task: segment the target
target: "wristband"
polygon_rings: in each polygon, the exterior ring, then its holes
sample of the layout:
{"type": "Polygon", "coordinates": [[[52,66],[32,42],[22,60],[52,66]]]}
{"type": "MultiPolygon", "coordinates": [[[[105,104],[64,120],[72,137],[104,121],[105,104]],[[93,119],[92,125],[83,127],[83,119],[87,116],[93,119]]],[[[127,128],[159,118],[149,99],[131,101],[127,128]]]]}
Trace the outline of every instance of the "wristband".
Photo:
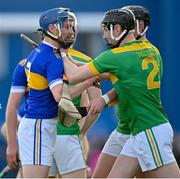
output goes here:
{"type": "Polygon", "coordinates": [[[107,104],[111,101],[110,100],[109,97],[107,96],[109,95],[104,94],[106,95],[101,96],[104,100],[106,105],[107,104]]]}
{"type": "Polygon", "coordinates": [[[67,54],[65,52],[61,52],[61,56],[62,58],[67,57],[67,54]]]}

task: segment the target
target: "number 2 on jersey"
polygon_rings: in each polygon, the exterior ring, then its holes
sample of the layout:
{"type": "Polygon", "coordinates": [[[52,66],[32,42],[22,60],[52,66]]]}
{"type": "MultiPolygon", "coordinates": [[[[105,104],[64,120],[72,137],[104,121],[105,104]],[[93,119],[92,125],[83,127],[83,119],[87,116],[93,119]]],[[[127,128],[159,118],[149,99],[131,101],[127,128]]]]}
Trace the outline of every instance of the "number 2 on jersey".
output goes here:
{"type": "Polygon", "coordinates": [[[155,57],[147,57],[149,58],[145,58],[142,62],[142,68],[143,70],[147,70],[148,68],[149,63],[151,63],[153,66],[153,68],[149,74],[147,80],[147,87],[148,89],[152,89],[159,88],[160,86],[160,81],[155,81],[155,79],[154,79],[156,75],[157,75],[159,71],[157,61],[153,58],[155,57]]]}

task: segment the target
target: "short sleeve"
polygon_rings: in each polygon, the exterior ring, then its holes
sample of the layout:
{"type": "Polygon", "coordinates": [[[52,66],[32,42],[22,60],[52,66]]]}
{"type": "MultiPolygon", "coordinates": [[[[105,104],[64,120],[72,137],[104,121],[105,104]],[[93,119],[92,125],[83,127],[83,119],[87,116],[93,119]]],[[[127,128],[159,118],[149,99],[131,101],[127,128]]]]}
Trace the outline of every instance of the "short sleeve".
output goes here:
{"type": "Polygon", "coordinates": [[[51,57],[51,58],[50,62],[49,60],[46,66],[47,73],[47,77],[49,88],[51,89],[56,86],[56,85],[61,84],[63,83],[63,79],[64,69],[63,62],[61,58],[51,57]]]}
{"type": "Polygon", "coordinates": [[[14,92],[19,93],[17,92],[21,93],[26,91],[25,90],[27,86],[27,81],[25,71],[24,66],[19,63],[14,70],[12,79],[11,92],[14,92]]]}
{"type": "Polygon", "coordinates": [[[106,51],[108,52],[105,52],[100,55],[93,60],[94,61],[89,62],[89,66],[91,71],[92,71],[92,73],[96,75],[101,74],[105,72],[110,72],[114,69],[116,64],[112,61],[115,61],[112,59],[112,55],[113,55],[111,51],[106,51]]]}

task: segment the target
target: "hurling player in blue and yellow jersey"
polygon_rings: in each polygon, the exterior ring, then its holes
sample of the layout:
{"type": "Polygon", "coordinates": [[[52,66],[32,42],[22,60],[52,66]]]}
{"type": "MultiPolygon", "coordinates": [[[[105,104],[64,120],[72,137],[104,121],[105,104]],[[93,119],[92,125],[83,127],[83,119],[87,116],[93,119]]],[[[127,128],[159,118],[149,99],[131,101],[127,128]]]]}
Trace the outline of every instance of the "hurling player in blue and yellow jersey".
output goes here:
{"type": "MultiPolygon", "coordinates": [[[[118,82],[115,88],[119,100],[118,109],[119,109],[118,113],[123,123],[128,125],[131,135],[125,144],[114,164],[107,178],[125,178],[134,177],[139,170],[148,173],[149,176],[154,177],[180,177],[180,172],[172,151],[173,131],[161,104],[160,95],[161,67],[160,59],[154,48],[151,44],[139,40],[135,40],[133,33],[135,28],[135,19],[130,11],[119,9],[114,9],[105,13],[102,23],[104,37],[109,45],[114,49],[108,50],[99,55],[96,59],[85,65],[76,68],[69,60],[64,51],[62,54],[65,69],[65,73],[70,81],[79,82],[91,77],[107,72],[108,72],[114,75],[118,78],[118,82]]],[[[98,111],[90,107],[89,115],[98,111]]],[[[109,100],[106,95],[104,99],[107,103],[109,100]]],[[[111,101],[114,98],[110,98],[111,101]]]]}
{"type": "MultiPolygon", "coordinates": [[[[57,133],[54,152],[53,157],[53,162],[49,175],[50,177],[54,176],[54,177],[58,175],[59,177],[64,178],[86,178],[87,176],[87,168],[86,164],[88,153],[88,147],[89,149],[88,141],[86,136],[86,132],[95,121],[98,116],[97,114],[92,116],[86,117],[76,122],[70,127],[65,127],[58,119],[57,123],[57,133]],[[76,163],[76,165],[73,164],[76,163]]],[[[88,106],[89,100],[93,99],[97,97],[101,96],[101,90],[97,88],[94,86],[92,86],[85,91],[80,95],[72,100],[75,106],[88,106]]],[[[77,62],[82,62],[86,63],[90,61],[92,59],[91,58],[84,54],[76,50],[71,47],[68,51],[68,55],[73,57],[77,62]]],[[[75,84],[70,82],[69,86],[74,86],[75,84]]],[[[78,34],[78,29],[77,27],[75,36],[76,35],[78,34]]]]}
{"type": "MultiPolygon", "coordinates": [[[[47,177],[52,163],[52,156],[56,133],[56,120],[58,109],[58,103],[61,97],[64,70],[59,48],[69,48],[73,42],[75,35],[75,19],[73,14],[67,8],[54,8],[56,9],[51,9],[42,13],[39,20],[40,26],[44,35],[44,41],[28,55],[25,67],[29,92],[25,114],[18,128],[18,139],[20,159],[22,164],[23,177],[27,178],[40,177],[44,178],[47,177]]],[[[72,98],[82,93],[87,88],[93,84],[96,79],[95,78],[91,80],[91,85],[77,84],[76,88],[72,87],[69,90],[72,98]]],[[[11,167],[11,161],[8,161],[10,165],[11,167]]]]}
{"type": "MultiPolygon", "coordinates": [[[[50,171],[49,176],[57,176],[57,175],[62,178],[86,178],[87,176],[87,168],[86,164],[88,152],[88,142],[86,136],[86,132],[88,128],[92,125],[92,122],[90,123],[91,125],[87,124],[89,123],[88,121],[95,121],[98,115],[94,115],[88,118],[86,116],[75,123],[70,127],[65,127],[58,119],[57,123],[57,133],[55,145],[55,148],[53,156],[53,163],[50,171]],[[73,164],[76,163],[76,165],[73,164]]],[[[89,96],[95,98],[101,96],[100,89],[96,88],[97,87],[92,86],[77,97],[73,99],[73,102],[75,106],[88,106],[89,104],[89,96]]],[[[91,58],[84,54],[76,50],[71,48],[72,49],[68,49],[68,55],[70,55],[78,62],[84,62],[86,63],[91,60],[91,58]]],[[[75,85],[74,83],[68,85],[75,85]]]]}
{"type": "Polygon", "coordinates": [[[26,106],[26,101],[28,96],[28,92],[26,76],[24,66],[26,62],[25,58],[19,62],[15,69],[13,73],[11,89],[10,92],[7,106],[6,111],[6,120],[2,128],[2,132],[4,136],[7,141],[7,148],[6,152],[8,161],[10,161],[11,162],[7,164],[13,168],[16,168],[18,164],[17,161],[18,150],[16,134],[16,130],[18,125],[25,113],[24,109],[26,106]],[[24,96],[24,101],[22,101],[22,100],[24,96]]]}

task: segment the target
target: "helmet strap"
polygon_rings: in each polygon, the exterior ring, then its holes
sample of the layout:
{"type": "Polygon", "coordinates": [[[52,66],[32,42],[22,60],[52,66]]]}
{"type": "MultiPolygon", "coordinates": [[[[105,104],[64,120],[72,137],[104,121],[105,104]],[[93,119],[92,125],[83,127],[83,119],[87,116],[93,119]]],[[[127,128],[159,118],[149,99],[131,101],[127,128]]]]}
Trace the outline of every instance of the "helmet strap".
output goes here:
{"type": "Polygon", "coordinates": [[[123,30],[123,31],[120,35],[119,37],[115,38],[113,34],[113,24],[110,24],[110,34],[112,39],[116,41],[120,40],[123,35],[127,33],[127,29],[123,30]]]}
{"type": "Polygon", "coordinates": [[[142,33],[139,35],[143,36],[145,34],[149,27],[147,25],[146,27],[142,33]]]}
{"type": "Polygon", "coordinates": [[[139,24],[139,20],[136,20],[137,31],[138,37],[141,33],[140,30],[139,27],[140,29],[139,24]]]}
{"type": "Polygon", "coordinates": [[[120,37],[115,38],[113,34],[113,24],[110,24],[110,34],[112,39],[116,41],[118,41],[118,43],[112,47],[114,48],[119,47],[121,42],[122,42],[127,35],[128,34],[128,30],[126,29],[122,30],[124,31],[118,36],[120,37]]]}
{"type": "Polygon", "coordinates": [[[48,31],[46,31],[46,35],[47,33],[49,37],[53,38],[53,40],[56,39],[58,39],[58,36],[55,35],[48,31]]]}
{"type": "Polygon", "coordinates": [[[141,33],[139,29],[140,25],[139,27],[139,20],[137,18],[136,22],[137,26],[137,31],[138,37],[136,38],[137,40],[143,36],[145,34],[149,27],[147,25],[145,28],[143,32],[141,33]]]}
{"type": "Polygon", "coordinates": [[[56,39],[57,36],[55,36],[55,38],[48,33],[47,34],[47,30],[46,32],[44,31],[42,32],[53,40],[57,42],[58,42],[58,43],[62,48],[67,49],[72,45],[67,44],[64,42],[59,41],[57,37],[56,39]]]}
{"type": "Polygon", "coordinates": [[[55,24],[55,25],[58,30],[58,37],[61,37],[62,33],[61,31],[60,24],[59,23],[55,24]]]}
{"type": "Polygon", "coordinates": [[[71,43],[65,42],[64,38],[62,34],[61,27],[60,23],[55,23],[57,24],[54,24],[58,31],[58,35],[55,35],[53,34],[49,31],[43,31],[44,35],[45,34],[53,40],[57,42],[58,42],[58,43],[62,48],[66,49],[71,48],[69,47],[73,44],[71,43]],[[60,41],[60,36],[62,39],[62,41],[60,41]]]}
{"type": "Polygon", "coordinates": [[[46,31],[46,34],[48,34],[48,36],[53,38],[54,39],[59,39],[57,38],[61,37],[61,31],[60,24],[58,23],[56,24],[54,24],[58,31],[58,35],[55,35],[50,32],[51,31],[46,31]]]}
{"type": "MultiPolygon", "coordinates": [[[[119,47],[121,43],[125,38],[129,32],[126,30],[126,32],[122,35],[117,44],[116,47],[119,47]]],[[[123,33],[125,30],[122,32],[123,33]]]]}

